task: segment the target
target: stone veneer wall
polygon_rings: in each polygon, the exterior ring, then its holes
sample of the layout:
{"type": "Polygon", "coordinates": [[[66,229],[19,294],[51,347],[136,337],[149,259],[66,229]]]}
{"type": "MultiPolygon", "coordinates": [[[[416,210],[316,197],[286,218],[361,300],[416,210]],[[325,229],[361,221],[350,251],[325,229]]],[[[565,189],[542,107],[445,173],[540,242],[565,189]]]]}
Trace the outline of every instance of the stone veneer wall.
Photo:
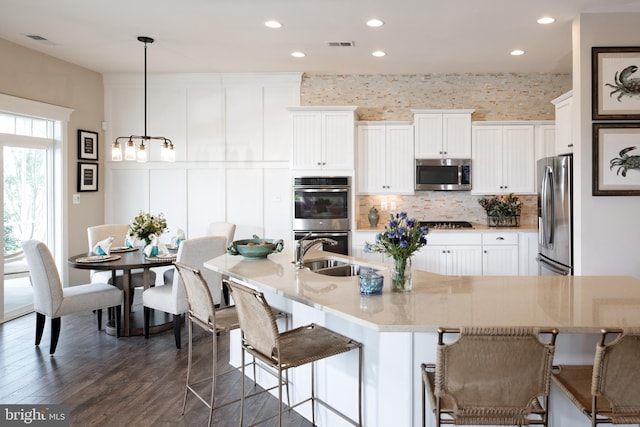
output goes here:
{"type": "MultiPolygon", "coordinates": [[[[555,120],[555,110],[550,101],[571,89],[572,83],[570,74],[536,73],[527,74],[505,73],[490,74],[365,75],[304,74],[301,87],[301,105],[353,105],[358,107],[357,114],[361,121],[385,121],[412,120],[411,109],[476,109],[472,116],[472,121],[551,120],[555,120]]],[[[413,196],[357,196],[356,213],[358,223],[366,227],[368,210],[374,205],[379,209],[382,201],[396,201],[397,211],[403,210],[420,219],[433,220],[447,219],[480,222],[486,221],[483,210],[478,203],[479,196],[474,196],[467,192],[421,192],[413,196]]],[[[520,195],[523,205],[521,224],[537,225],[537,196],[520,195]]],[[[386,220],[388,212],[381,212],[381,220],[386,220]]]]}

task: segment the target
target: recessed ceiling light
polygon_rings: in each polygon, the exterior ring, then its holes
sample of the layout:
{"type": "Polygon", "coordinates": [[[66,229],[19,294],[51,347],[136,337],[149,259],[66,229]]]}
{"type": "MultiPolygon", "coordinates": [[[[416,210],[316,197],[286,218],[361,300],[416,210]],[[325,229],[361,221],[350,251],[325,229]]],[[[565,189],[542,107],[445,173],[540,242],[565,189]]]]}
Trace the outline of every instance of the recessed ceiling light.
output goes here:
{"type": "Polygon", "coordinates": [[[269,28],[276,29],[283,27],[281,26],[283,25],[279,22],[274,20],[269,20],[264,23],[265,26],[269,28]]]}
{"type": "Polygon", "coordinates": [[[509,53],[513,56],[519,56],[524,54],[525,52],[524,50],[516,49],[514,50],[509,53]]]}
{"type": "Polygon", "coordinates": [[[550,24],[556,21],[555,20],[555,19],[551,17],[543,17],[539,19],[538,18],[537,23],[542,24],[550,24]]]}
{"type": "Polygon", "coordinates": [[[378,19],[375,19],[375,18],[366,22],[366,24],[367,26],[375,28],[384,25],[384,22],[378,19]]]}
{"type": "Polygon", "coordinates": [[[306,56],[306,54],[302,52],[296,51],[291,53],[291,56],[297,58],[302,58],[306,56]]]}
{"type": "Polygon", "coordinates": [[[386,52],[378,50],[373,52],[372,51],[372,55],[376,57],[382,57],[386,56],[386,52]]]}

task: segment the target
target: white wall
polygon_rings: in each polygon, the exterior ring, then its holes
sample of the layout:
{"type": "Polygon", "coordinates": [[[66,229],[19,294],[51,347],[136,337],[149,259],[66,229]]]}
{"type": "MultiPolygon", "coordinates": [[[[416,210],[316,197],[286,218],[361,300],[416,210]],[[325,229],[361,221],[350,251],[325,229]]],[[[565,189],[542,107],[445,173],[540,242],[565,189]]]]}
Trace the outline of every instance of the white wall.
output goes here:
{"type": "Polygon", "coordinates": [[[575,196],[575,255],[576,275],[630,275],[640,278],[640,197],[636,196],[592,196],[592,145],[591,46],[638,46],[638,24],[640,20],[640,13],[621,13],[619,14],[583,14],[573,22],[573,87],[575,112],[573,121],[578,143],[574,148],[575,176],[574,190],[575,196]]]}
{"type": "MultiPolygon", "coordinates": [[[[274,73],[270,74],[191,74],[151,75],[148,79],[148,136],[164,136],[171,139],[176,149],[176,163],[159,162],[159,144],[152,142],[149,148],[151,162],[144,164],[106,161],[105,222],[128,223],[141,210],[166,216],[169,230],[161,239],[168,242],[180,227],[188,237],[203,236],[212,221],[228,221],[236,224],[235,239],[248,238],[255,234],[267,238],[291,238],[290,175],[291,128],[288,107],[299,105],[301,73],[274,73]]],[[[105,75],[105,119],[108,123],[107,144],[119,136],[144,135],[142,76],[124,74],[105,75]]]]}

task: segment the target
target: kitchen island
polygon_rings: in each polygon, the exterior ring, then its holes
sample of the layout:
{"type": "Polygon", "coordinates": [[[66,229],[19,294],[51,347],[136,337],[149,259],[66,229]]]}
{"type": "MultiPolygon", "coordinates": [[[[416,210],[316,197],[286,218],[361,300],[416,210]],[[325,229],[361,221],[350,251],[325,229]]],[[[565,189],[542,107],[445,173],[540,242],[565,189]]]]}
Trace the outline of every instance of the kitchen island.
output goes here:
{"type": "MultiPolygon", "coordinates": [[[[559,329],[555,363],[591,363],[600,328],[640,326],[640,280],[629,277],[559,277],[535,276],[513,277],[489,276],[445,276],[413,270],[413,291],[406,293],[390,292],[388,266],[321,251],[309,251],[306,260],[327,256],[364,264],[377,269],[385,276],[383,294],[376,296],[360,296],[357,277],[334,277],[317,274],[307,269],[295,270],[293,243],[288,241],[283,252],[256,261],[238,256],[224,255],[206,262],[205,266],[264,292],[270,304],[292,313],[290,327],[315,322],[364,343],[364,395],[363,402],[365,426],[420,426],[420,362],[435,362],[436,331],[439,326],[515,326],[554,327],[559,329]]],[[[319,394],[349,415],[355,416],[356,374],[356,355],[345,354],[318,365],[319,377],[327,379],[318,382],[319,394]]],[[[579,425],[584,423],[583,417],[555,387],[552,391],[551,425],[579,425]]],[[[294,385],[294,395],[304,396],[308,391],[308,372],[295,372],[291,380],[294,385]]],[[[320,411],[317,425],[343,425],[341,420],[324,411],[320,411]]],[[[232,360],[239,361],[239,345],[232,345],[232,360]]],[[[307,404],[300,411],[309,417],[307,404]]],[[[262,381],[269,382],[268,375],[262,375],[262,381]]],[[[428,416],[429,424],[433,425],[433,416],[428,416]]],[[[231,339],[239,340],[236,333],[231,339]]]]}

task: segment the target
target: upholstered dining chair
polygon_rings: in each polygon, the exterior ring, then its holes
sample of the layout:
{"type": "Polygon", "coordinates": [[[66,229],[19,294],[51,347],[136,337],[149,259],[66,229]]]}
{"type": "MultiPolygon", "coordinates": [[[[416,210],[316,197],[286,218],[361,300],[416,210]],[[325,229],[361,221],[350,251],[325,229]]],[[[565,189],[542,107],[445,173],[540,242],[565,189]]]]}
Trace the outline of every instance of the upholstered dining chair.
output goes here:
{"type": "Polygon", "coordinates": [[[224,222],[212,222],[209,226],[208,230],[207,235],[212,236],[226,236],[226,246],[234,240],[236,225],[232,223],[224,222]]]}
{"type": "MultiPolygon", "coordinates": [[[[311,363],[311,397],[288,406],[292,409],[307,402],[311,402],[312,424],[315,425],[315,404],[323,405],[353,425],[362,426],[362,344],[354,340],[319,325],[311,324],[280,332],[271,308],[267,302],[263,293],[233,281],[227,281],[231,295],[236,305],[241,332],[241,361],[243,378],[245,369],[245,353],[248,353],[276,371],[278,376],[278,388],[279,410],[277,414],[252,424],[256,425],[278,416],[278,425],[282,427],[282,384],[287,385],[287,399],[289,399],[288,386],[288,370],[311,363]],[[358,349],[358,393],[357,397],[358,413],[358,421],[354,420],[315,395],[315,374],[314,363],[320,360],[358,349]]],[[[245,386],[242,380],[242,389],[240,415],[240,427],[243,423],[243,412],[245,397],[245,386]]]]}
{"type": "Polygon", "coordinates": [[[552,379],[582,413],[588,417],[594,427],[599,424],[640,424],[640,328],[622,330],[603,329],[600,341],[596,347],[594,365],[561,365],[552,373],[552,379]],[[609,335],[616,338],[612,341],[608,342],[609,335]]]}
{"type": "Polygon", "coordinates": [[[422,364],[422,425],[426,425],[426,390],[438,427],[443,424],[470,425],[548,425],[548,403],[552,366],[557,329],[543,330],[532,328],[510,328],[489,327],[485,328],[462,328],[438,329],[436,364],[422,364]],[[445,334],[457,335],[457,340],[451,343],[445,343],[445,334]],[[541,338],[544,333],[550,335],[549,342],[543,342],[541,338]]]}
{"type": "MultiPolygon", "coordinates": [[[[87,228],[89,252],[91,252],[96,244],[102,240],[112,236],[114,237],[112,247],[124,247],[126,238],[129,228],[129,224],[100,224],[102,225],[92,226],[87,228]]],[[[113,284],[122,290],[123,284],[123,271],[115,271],[115,283],[112,283],[113,271],[99,271],[91,270],[90,276],[92,283],[108,283],[113,284]]],[[[131,271],[131,288],[143,288],[144,284],[143,269],[135,269],[131,271]]],[[[149,270],[149,281],[151,286],[155,284],[156,276],[155,271],[149,270]]],[[[131,304],[135,293],[131,292],[131,304]]]]}
{"type": "MultiPolygon", "coordinates": [[[[188,303],[182,280],[178,274],[174,274],[172,283],[166,283],[162,286],[158,286],[144,290],[142,297],[144,312],[144,337],[149,338],[149,325],[151,310],[159,310],[173,315],[174,333],[177,348],[181,348],[181,331],[182,315],[188,311],[188,303]]],[[[203,276],[210,288],[210,292],[216,306],[220,304],[222,284],[222,276],[212,270],[203,268],[204,262],[226,252],[226,236],[206,236],[197,238],[188,239],[182,242],[178,250],[176,261],[183,264],[202,271],[203,276]]]]}
{"type": "Polygon", "coordinates": [[[54,355],[60,334],[62,316],[79,312],[95,310],[97,314],[98,330],[101,330],[101,316],[103,308],[114,308],[116,313],[115,320],[116,336],[120,337],[120,317],[123,295],[122,291],[113,286],[106,283],[95,283],[63,287],[54,259],[47,246],[42,242],[35,240],[22,241],[22,245],[31,273],[31,279],[34,292],[34,310],[36,314],[36,332],[35,345],[39,346],[43,333],[46,315],[51,318],[51,335],[50,354],[54,355]]]}

